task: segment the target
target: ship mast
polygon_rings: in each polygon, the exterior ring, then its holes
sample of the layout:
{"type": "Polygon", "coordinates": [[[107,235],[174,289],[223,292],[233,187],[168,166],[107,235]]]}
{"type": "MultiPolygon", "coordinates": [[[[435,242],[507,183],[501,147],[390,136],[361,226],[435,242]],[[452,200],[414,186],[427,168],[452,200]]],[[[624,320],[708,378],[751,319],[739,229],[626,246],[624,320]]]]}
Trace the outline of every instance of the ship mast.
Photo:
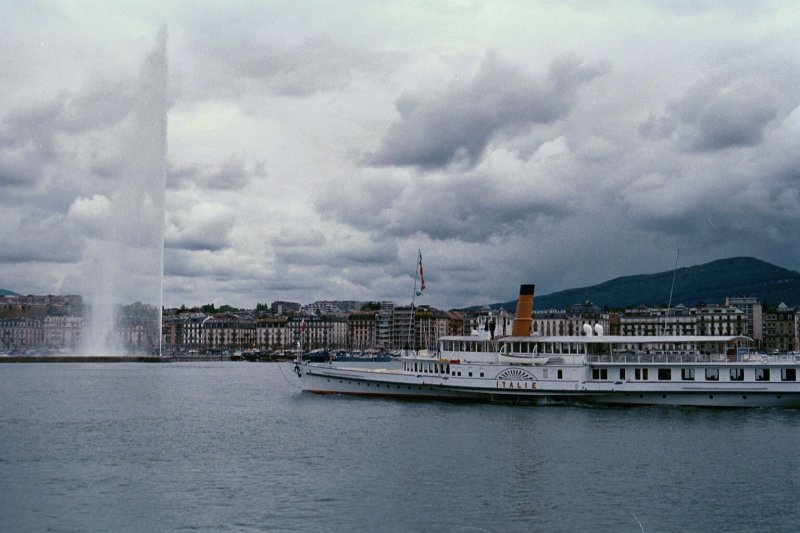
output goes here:
{"type": "Polygon", "coordinates": [[[424,273],[422,265],[422,260],[421,249],[418,249],[418,260],[415,268],[414,287],[412,294],[410,321],[408,333],[407,344],[411,350],[415,349],[414,345],[415,313],[415,300],[416,296],[421,296],[425,288],[424,273]],[[418,279],[420,283],[418,291],[418,279]]]}
{"type": "Polygon", "coordinates": [[[677,267],[680,249],[678,248],[677,250],[675,264],[673,271],[673,276],[670,294],[668,302],[668,306],[666,314],[664,318],[664,325],[662,331],[662,335],[666,335],[666,329],[667,321],[671,307],[671,303],[674,289],[677,267]]]}

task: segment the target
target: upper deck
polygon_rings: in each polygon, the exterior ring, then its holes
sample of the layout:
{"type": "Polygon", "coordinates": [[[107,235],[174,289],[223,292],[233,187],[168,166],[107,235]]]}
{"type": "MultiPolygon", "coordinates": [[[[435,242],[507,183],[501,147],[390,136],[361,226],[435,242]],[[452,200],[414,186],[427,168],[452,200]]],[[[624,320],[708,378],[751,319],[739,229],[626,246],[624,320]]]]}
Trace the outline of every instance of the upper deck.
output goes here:
{"type": "Polygon", "coordinates": [[[589,362],[715,362],[756,360],[756,356],[751,352],[752,339],[742,335],[720,336],[628,336],[588,335],[584,336],[542,336],[506,337],[491,339],[485,336],[446,336],[441,338],[439,348],[442,357],[457,357],[466,361],[486,362],[499,361],[504,357],[515,358],[567,357],[571,359],[579,358],[589,362]]]}

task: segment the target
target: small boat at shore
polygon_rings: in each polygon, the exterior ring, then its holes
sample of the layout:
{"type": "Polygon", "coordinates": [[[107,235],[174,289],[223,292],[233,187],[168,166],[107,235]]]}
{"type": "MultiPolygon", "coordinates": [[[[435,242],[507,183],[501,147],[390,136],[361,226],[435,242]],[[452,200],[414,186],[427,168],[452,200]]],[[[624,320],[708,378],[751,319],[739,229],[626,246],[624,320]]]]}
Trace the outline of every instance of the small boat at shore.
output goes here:
{"type": "Polygon", "coordinates": [[[407,352],[400,358],[398,367],[375,368],[337,366],[329,364],[292,363],[303,390],[314,393],[418,399],[456,400],[526,404],[577,403],[612,405],[664,405],[714,407],[800,407],[800,356],[792,354],[756,354],[749,337],[738,335],[718,336],[611,336],[587,326],[581,336],[532,336],[530,330],[534,285],[522,285],[511,337],[494,338],[489,331],[474,332],[470,335],[441,337],[437,352],[407,352]]]}

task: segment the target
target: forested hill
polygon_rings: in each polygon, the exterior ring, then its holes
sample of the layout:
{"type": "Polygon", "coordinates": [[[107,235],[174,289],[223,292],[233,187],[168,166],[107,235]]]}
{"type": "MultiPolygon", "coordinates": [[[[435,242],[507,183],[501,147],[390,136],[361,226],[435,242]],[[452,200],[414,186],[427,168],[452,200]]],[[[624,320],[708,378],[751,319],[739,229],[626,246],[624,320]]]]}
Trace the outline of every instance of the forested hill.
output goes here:
{"type": "MultiPolygon", "coordinates": [[[[737,257],[714,261],[703,265],[680,268],[675,272],[675,282],[672,305],[682,304],[692,306],[701,303],[723,303],[726,297],[743,296],[756,297],[769,304],[785,303],[790,306],[800,305],[800,273],[782,268],[751,257],[737,257]]],[[[594,286],[572,289],[535,297],[535,309],[565,309],[568,305],[590,301],[601,307],[618,308],[640,305],[657,306],[668,303],[673,276],[673,270],[658,273],[621,277],[594,286]]],[[[504,308],[511,311],[515,310],[515,301],[495,304],[491,308],[504,308]]]]}

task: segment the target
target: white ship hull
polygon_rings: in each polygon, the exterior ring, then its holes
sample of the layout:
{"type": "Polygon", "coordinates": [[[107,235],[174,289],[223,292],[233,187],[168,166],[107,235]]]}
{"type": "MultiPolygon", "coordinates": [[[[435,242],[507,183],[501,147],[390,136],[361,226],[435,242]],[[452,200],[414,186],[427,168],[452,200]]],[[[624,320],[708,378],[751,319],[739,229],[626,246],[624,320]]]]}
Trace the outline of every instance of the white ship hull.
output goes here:
{"type": "MultiPolygon", "coordinates": [[[[302,390],[318,394],[332,394],[409,399],[525,404],[559,404],[568,403],[614,405],[653,405],[715,407],[800,407],[800,383],[774,383],[766,385],[757,385],[750,383],[710,383],[701,385],[678,382],[602,382],[571,380],[550,381],[502,378],[487,378],[420,375],[393,369],[342,368],[324,364],[291,365],[298,376],[302,390]]],[[[515,372],[519,367],[512,365],[498,365],[495,376],[515,372]]],[[[462,372],[474,366],[476,375],[481,365],[459,365],[462,372]]]]}

